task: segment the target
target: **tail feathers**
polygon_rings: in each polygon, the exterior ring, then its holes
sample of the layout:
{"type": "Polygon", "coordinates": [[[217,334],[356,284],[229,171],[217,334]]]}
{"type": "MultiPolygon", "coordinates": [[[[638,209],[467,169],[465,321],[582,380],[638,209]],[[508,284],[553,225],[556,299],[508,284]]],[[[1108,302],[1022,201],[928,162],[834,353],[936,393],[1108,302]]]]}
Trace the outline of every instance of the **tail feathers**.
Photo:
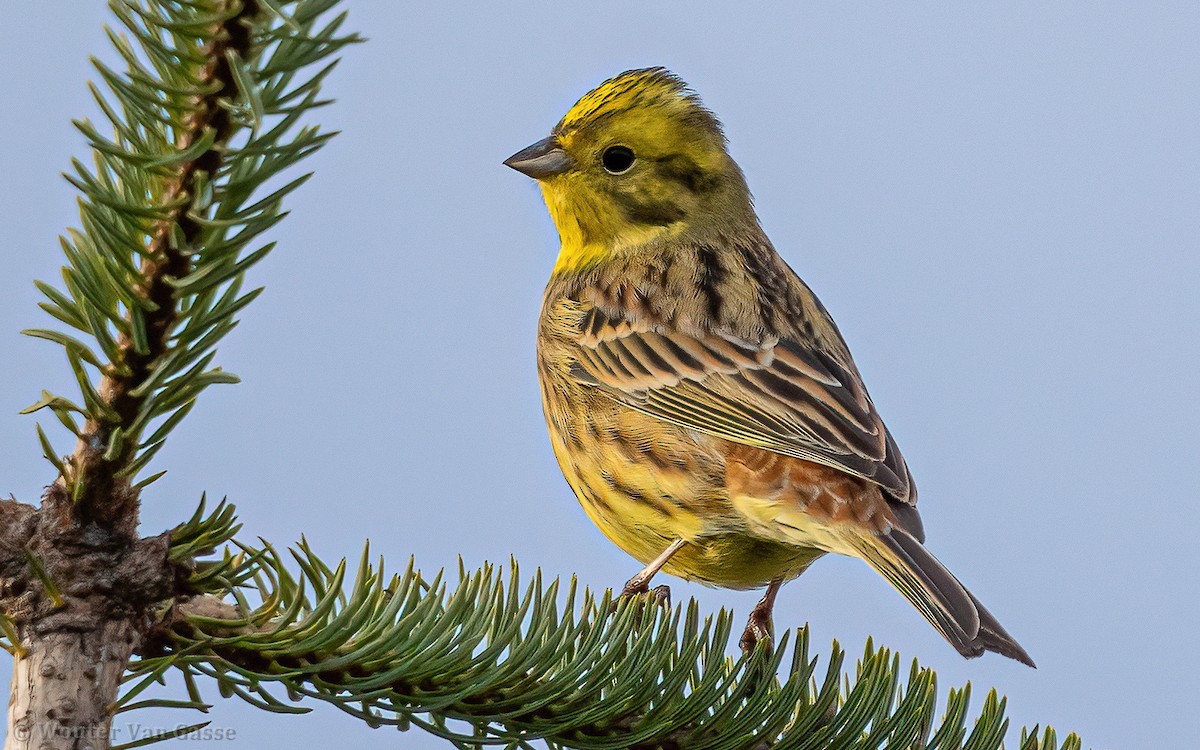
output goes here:
{"type": "Polygon", "coordinates": [[[1027,653],[1004,629],[990,612],[915,538],[899,528],[894,528],[889,534],[860,537],[856,546],[861,556],[911,602],[958,652],[968,658],[980,656],[986,651],[996,652],[1032,667],[1034,663],[1027,653]]]}
{"type": "Polygon", "coordinates": [[[967,592],[976,606],[980,619],[980,630],[976,640],[987,650],[1001,654],[1028,666],[1036,669],[1036,665],[1030,656],[1000,624],[996,619],[974,596],[967,592]]]}

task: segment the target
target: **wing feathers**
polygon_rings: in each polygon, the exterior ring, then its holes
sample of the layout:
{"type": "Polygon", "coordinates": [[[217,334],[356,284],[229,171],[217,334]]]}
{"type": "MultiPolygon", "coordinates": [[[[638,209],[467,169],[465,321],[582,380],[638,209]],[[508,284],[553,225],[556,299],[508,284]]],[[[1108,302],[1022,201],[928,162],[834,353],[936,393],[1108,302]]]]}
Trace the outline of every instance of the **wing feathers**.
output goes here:
{"type": "Polygon", "coordinates": [[[895,500],[910,501],[910,482],[907,470],[852,366],[844,366],[819,348],[784,339],[769,338],[757,344],[729,334],[691,335],[646,324],[611,319],[594,307],[583,321],[577,365],[573,372],[579,381],[603,387],[610,396],[653,416],[730,440],[821,463],[881,484],[895,500]]]}

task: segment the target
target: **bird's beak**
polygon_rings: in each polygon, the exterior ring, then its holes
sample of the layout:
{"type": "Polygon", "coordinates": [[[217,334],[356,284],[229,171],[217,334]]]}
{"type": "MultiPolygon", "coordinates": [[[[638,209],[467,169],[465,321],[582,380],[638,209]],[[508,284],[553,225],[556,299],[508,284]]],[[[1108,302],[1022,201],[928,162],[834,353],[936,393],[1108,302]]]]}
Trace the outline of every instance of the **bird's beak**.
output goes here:
{"type": "Polygon", "coordinates": [[[564,173],[574,165],[574,161],[561,147],[557,140],[552,136],[541,140],[514,154],[502,163],[534,179],[542,179],[564,173]]]}

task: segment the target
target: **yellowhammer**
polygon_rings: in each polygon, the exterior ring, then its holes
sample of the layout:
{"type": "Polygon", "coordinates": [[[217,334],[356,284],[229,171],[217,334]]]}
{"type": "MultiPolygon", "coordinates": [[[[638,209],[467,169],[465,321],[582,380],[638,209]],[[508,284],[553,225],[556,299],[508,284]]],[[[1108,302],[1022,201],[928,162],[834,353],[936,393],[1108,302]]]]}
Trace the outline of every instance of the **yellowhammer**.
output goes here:
{"type": "Polygon", "coordinates": [[[613,542],[647,566],[625,586],[625,594],[644,592],[656,571],[735,590],[767,586],[742,636],[743,649],[771,636],[771,612],[778,589],[828,551],[863,558],[907,598],[960,653],[970,658],[991,650],[1033,666],[1031,658],[962,584],[926,550],[914,484],[897,446],[878,415],[838,329],[814,294],[779,257],[758,223],[744,175],[728,154],[721,125],[679,78],[660,67],[624,72],[582,97],[549,136],[509,158],[505,164],[537,180],[561,239],[561,249],[545,294],[538,334],[538,366],[546,418],[557,461],[587,514],[613,542]]]}

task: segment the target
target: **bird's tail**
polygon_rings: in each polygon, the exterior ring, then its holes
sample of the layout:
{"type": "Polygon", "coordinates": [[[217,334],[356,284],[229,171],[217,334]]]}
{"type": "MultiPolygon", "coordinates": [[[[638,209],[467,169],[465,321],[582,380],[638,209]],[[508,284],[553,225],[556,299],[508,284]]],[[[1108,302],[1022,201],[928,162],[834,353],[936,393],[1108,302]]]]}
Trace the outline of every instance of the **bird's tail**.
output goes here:
{"type": "Polygon", "coordinates": [[[854,545],[858,553],[914,605],[938,631],[964,656],[970,658],[979,656],[986,651],[996,652],[1032,667],[1036,666],[1028,654],[1004,629],[995,618],[917,539],[901,529],[895,528],[887,534],[866,534],[856,537],[854,545]]]}

